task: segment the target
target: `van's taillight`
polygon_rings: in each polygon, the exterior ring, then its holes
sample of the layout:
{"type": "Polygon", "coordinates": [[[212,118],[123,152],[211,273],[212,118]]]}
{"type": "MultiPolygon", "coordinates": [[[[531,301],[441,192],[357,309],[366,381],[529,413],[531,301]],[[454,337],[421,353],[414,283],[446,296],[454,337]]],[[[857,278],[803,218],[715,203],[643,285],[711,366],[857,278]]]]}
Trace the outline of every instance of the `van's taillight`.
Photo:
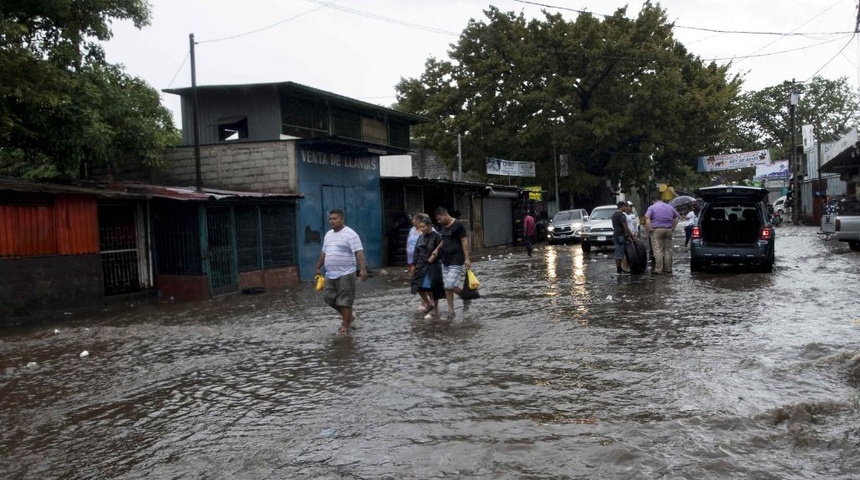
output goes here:
{"type": "Polygon", "coordinates": [[[835,221],[835,231],[840,231],[841,227],[841,220],[838,218],[836,218],[835,221]]]}
{"type": "Polygon", "coordinates": [[[765,227],[761,229],[760,239],[763,240],[769,240],[773,238],[773,230],[769,227],[765,227]]]}
{"type": "Polygon", "coordinates": [[[701,231],[699,226],[695,226],[692,228],[691,239],[701,239],[701,231]]]}

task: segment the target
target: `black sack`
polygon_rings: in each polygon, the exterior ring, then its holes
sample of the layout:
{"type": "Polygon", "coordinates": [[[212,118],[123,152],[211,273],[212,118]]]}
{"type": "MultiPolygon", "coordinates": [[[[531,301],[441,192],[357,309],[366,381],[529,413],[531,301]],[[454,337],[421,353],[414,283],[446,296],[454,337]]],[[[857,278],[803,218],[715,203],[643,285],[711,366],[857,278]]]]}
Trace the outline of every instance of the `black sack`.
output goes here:
{"type": "Polygon", "coordinates": [[[468,275],[464,275],[464,282],[460,296],[462,300],[471,300],[476,299],[480,297],[479,291],[474,289],[470,289],[468,275]]]}

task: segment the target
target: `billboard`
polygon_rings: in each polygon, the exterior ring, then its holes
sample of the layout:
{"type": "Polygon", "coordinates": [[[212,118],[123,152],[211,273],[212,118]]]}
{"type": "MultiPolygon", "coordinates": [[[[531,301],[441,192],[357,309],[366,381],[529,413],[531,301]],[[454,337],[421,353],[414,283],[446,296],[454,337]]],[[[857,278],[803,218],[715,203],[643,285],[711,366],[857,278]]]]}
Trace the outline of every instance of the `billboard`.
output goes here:
{"type": "Polygon", "coordinates": [[[698,172],[708,172],[753,167],[760,165],[767,165],[772,164],[769,149],[755,151],[705,156],[698,157],[698,172]]]}
{"type": "Polygon", "coordinates": [[[489,157],[486,157],[486,164],[487,174],[494,175],[518,176],[527,177],[535,177],[535,163],[531,162],[513,161],[489,157]]]}

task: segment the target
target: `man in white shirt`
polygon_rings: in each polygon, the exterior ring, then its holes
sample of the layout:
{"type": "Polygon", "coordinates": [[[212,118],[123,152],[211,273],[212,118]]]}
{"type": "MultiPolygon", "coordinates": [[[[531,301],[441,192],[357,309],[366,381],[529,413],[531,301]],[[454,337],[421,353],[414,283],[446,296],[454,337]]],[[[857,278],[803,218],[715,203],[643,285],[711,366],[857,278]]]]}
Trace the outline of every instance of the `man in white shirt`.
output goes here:
{"type": "Polygon", "coordinates": [[[324,301],[341,314],[342,323],[338,333],[344,334],[348,333],[350,325],[354,320],[353,307],[356,285],[356,262],[358,266],[358,276],[362,281],[367,279],[366,262],[360,238],[357,233],[344,223],[344,212],[339,209],[335,209],[330,212],[329,218],[330,230],[325,234],[322,251],[315,268],[315,275],[319,275],[321,267],[325,266],[325,276],[324,301]]]}

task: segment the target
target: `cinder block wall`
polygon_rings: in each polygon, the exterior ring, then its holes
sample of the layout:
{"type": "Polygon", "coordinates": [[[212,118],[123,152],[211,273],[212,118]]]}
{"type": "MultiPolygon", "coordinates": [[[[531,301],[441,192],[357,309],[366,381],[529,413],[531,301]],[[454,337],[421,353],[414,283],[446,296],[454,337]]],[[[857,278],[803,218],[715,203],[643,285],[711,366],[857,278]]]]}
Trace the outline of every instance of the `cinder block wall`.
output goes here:
{"type": "MultiPolygon", "coordinates": [[[[223,189],[269,193],[297,193],[296,149],[293,141],[278,141],[276,142],[248,142],[201,146],[201,174],[204,187],[223,189]]],[[[163,183],[196,185],[196,171],[193,147],[179,147],[166,151],[166,170],[152,172],[152,181],[163,183]]]]}

